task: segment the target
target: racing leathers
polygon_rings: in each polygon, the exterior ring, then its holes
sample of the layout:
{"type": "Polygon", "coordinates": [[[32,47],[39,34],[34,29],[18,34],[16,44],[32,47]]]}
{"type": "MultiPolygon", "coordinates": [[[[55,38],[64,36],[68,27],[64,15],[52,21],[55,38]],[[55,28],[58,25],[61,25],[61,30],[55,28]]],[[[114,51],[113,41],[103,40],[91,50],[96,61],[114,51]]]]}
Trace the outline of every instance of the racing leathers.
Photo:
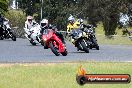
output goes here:
{"type": "Polygon", "coordinates": [[[33,19],[31,23],[28,21],[25,22],[25,31],[29,38],[30,38],[31,34],[31,30],[30,30],[33,26],[33,25],[37,24],[36,23],[33,19]]]}
{"type": "Polygon", "coordinates": [[[0,37],[5,34],[3,33],[6,28],[4,25],[4,21],[9,21],[9,20],[1,16],[0,17],[0,37]]]}

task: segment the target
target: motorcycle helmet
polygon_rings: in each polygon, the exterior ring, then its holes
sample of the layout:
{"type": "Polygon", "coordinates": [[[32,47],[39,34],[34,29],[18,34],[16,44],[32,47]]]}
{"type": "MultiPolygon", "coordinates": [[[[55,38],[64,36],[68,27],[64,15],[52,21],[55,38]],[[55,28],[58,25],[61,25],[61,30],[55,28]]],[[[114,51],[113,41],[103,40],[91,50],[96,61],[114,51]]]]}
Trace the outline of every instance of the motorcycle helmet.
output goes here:
{"type": "Polygon", "coordinates": [[[78,19],[78,21],[80,24],[83,23],[83,19],[79,18],[81,19],[78,19]]]}
{"type": "Polygon", "coordinates": [[[72,23],[75,21],[75,18],[71,15],[68,19],[69,22],[72,23]]]}
{"type": "Polygon", "coordinates": [[[32,22],[33,18],[32,16],[27,16],[27,20],[28,22],[32,22]]]}
{"type": "Polygon", "coordinates": [[[42,26],[40,27],[44,27],[48,26],[48,20],[47,19],[43,19],[40,24],[42,26]]]}

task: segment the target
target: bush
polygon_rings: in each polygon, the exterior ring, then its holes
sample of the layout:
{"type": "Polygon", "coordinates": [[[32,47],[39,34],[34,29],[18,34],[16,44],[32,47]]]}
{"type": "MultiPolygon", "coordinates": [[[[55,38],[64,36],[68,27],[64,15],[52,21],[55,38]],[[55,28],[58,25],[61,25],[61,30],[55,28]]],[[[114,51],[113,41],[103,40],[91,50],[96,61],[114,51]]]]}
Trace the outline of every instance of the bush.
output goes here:
{"type": "Polygon", "coordinates": [[[9,10],[6,14],[5,12],[5,16],[8,20],[9,19],[10,22],[13,29],[14,29],[17,36],[18,37],[24,37],[24,29],[23,29],[26,18],[25,14],[20,10],[9,10]]]}

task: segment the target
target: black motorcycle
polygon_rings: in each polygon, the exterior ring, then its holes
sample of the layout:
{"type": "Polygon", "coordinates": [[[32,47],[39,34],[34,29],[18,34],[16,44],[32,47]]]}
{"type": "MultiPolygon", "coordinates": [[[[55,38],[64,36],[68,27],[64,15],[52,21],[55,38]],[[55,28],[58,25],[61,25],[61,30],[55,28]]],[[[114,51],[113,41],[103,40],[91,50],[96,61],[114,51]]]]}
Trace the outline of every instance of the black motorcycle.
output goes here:
{"type": "Polygon", "coordinates": [[[89,45],[87,41],[88,41],[88,37],[85,32],[80,29],[76,29],[72,30],[72,31],[71,35],[72,33],[71,37],[72,35],[72,39],[74,39],[74,43],[72,43],[76,46],[74,47],[77,47],[78,52],[79,50],[84,51],[87,53],[89,53],[89,45]]]}
{"type": "Polygon", "coordinates": [[[88,37],[88,41],[89,47],[90,49],[95,48],[98,50],[99,50],[99,45],[98,45],[96,37],[93,30],[94,30],[94,27],[91,25],[86,28],[84,28],[84,31],[87,33],[88,37]]]}
{"type": "Polygon", "coordinates": [[[0,40],[7,39],[11,38],[13,41],[16,41],[16,37],[13,31],[12,29],[11,31],[11,29],[8,23],[4,25],[0,25],[0,40]]]}

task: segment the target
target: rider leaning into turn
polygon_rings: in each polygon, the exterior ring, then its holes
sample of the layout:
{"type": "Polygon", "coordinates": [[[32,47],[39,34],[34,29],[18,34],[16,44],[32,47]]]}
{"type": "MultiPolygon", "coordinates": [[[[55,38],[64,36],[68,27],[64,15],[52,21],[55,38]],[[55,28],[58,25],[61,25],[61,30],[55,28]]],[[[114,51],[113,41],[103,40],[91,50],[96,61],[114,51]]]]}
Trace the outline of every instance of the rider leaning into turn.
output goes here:
{"type": "Polygon", "coordinates": [[[71,15],[68,19],[69,24],[67,26],[67,33],[69,33],[74,29],[75,29],[79,28],[80,24],[78,21],[75,21],[75,18],[71,15]]]}
{"type": "Polygon", "coordinates": [[[78,29],[79,27],[80,29],[80,24],[77,20],[76,22],[75,19],[72,15],[68,18],[68,22],[69,22],[67,26],[67,33],[69,34],[70,32],[71,38],[72,36],[71,42],[74,43],[74,39],[75,35],[74,34],[74,30],[78,29]]]}
{"type": "Polygon", "coordinates": [[[93,25],[88,25],[84,24],[83,19],[79,18],[76,22],[75,19],[72,15],[68,18],[69,25],[68,23],[67,28],[67,33],[71,33],[70,34],[72,37],[71,41],[74,43],[74,39],[75,35],[74,34],[74,30],[78,29],[82,29],[83,30],[85,28],[91,28],[92,26],[93,25]]]}
{"type": "Polygon", "coordinates": [[[30,29],[34,26],[32,25],[36,24],[36,21],[32,19],[34,18],[31,16],[27,16],[27,19],[25,23],[25,31],[30,39],[31,34],[30,31],[30,29]]]}
{"type": "Polygon", "coordinates": [[[9,20],[3,17],[1,13],[0,14],[0,25],[2,25],[3,27],[4,21],[9,21],[9,20]]]}
{"type": "Polygon", "coordinates": [[[94,26],[90,24],[85,25],[87,24],[84,24],[84,20],[80,18],[77,20],[80,24],[80,28],[82,29],[86,28],[90,28],[94,26]]]}
{"type": "Polygon", "coordinates": [[[49,28],[50,29],[54,30],[56,35],[62,40],[63,44],[65,44],[65,41],[63,35],[61,33],[57,32],[58,29],[57,28],[52,26],[53,25],[50,25],[47,19],[43,19],[40,23],[41,31],[40,30],[41,36],[44,32],[45,34],[49,28]]]}
{"type": "Polygon", "coordinates": [[[3,17],[1,13],[0,14],[0,27],[1,25],[0,30],[0,38],[3,34],[4,29],[5,31],[4,22],[5,21],[9,21],[9,20],[3,17]]]}
{"type": "Polygon", "coordinates": [[[83,19],[79,18],[76,22],[75,19],[72,15],[68,18],[69,24],[67,26],[67,33],[70,33],[72,30],[80,28],[81,29],[85,28],[89,28],[93,26],[92,25],[88,25],[84,24],[83,19]]]}

